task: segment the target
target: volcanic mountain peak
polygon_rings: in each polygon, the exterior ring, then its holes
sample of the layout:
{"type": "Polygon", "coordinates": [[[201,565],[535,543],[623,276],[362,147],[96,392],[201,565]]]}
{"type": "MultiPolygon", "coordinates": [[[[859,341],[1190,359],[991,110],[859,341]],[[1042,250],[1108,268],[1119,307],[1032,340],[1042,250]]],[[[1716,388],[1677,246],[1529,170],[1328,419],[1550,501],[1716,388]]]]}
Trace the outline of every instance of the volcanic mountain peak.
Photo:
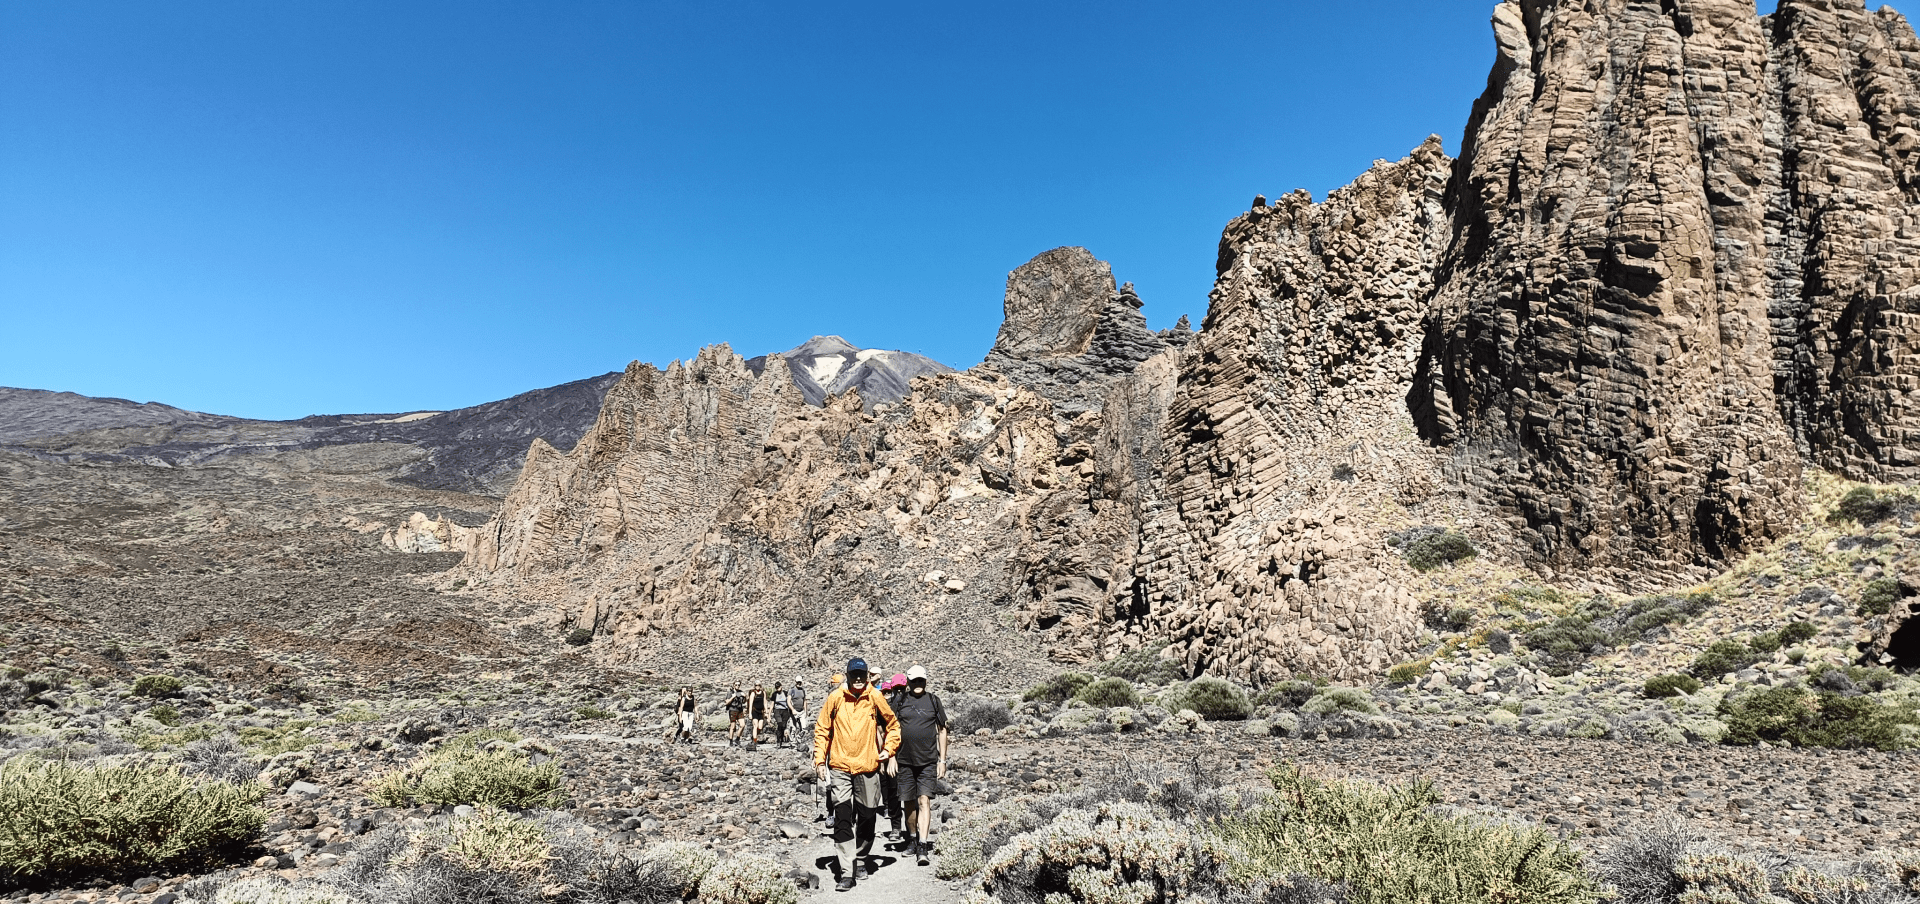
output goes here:
{"type": "MultiPolygon", "coordinates": [[[[895,401],[906,395],[912,378],[923,374],[952,372],[953,368],[911,352],[859,348],[838,335],[817,336],[779,355],[787,364],[794,382],[808,403],[817,406],[824,404],[826,398],[857,388],[865,406],[895,401]]],[[[763,355],[748,360],[746,364],[756,376],[763,371],[770,356],[763,355]]]]}

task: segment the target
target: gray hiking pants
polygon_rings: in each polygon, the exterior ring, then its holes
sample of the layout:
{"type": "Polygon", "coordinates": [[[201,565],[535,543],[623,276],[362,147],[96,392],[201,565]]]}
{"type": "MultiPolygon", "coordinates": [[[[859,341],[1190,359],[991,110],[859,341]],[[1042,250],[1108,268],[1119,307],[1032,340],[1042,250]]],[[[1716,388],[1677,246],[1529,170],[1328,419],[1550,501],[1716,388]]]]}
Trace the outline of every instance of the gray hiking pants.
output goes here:
{"type": "Polygon", "coordinates": [[[833,814],[833,838],[844,875],[851,875],[856,860],[870,857],[874,840],[876,811],[884,804],[880,774],[876,772],[857,774],[834,770],[830,772],[827,791],[829,807],[833,814]]]}

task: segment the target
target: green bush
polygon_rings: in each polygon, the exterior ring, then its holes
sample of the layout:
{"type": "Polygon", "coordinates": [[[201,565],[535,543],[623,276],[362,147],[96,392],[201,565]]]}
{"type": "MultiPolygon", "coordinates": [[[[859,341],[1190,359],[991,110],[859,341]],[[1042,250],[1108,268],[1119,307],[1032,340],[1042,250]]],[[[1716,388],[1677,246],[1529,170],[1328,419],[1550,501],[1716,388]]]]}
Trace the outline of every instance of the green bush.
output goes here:
{"type": "Polygon", "coordinates": [[[1740,670],[1758,661],[1759,654],[1742,641],[1728,638],[1715,641],[1696,657],[1689,667],[1688,673],[1697,678],[1709,680],[1740,670]]]}
{"type": "Polygon", "coordinates": [[[1243,690],[1222,679],[1211,677],[1200,677],[1174,692],[1166,708],[1175,711],[1189,708],[1209,721],[1239,721],[1250,718],[1253,705],[1243,690]]]}
{"type": "Polygon", "coordinates": [[[1897,504],[1905,499],[1897,493],[1878,493],[1870,487],[1860,486],[1851,490],[1842,497],[1830,520],[1852,520],[1863,526],[1871,526],[1887,519],[1895,514],[1897,504]]]}
{"type": "Polygon", "coordinates": [[[1682,596],[1664,595],[1635,598],[1603,619],[1600,626],[1609,631],[1611,645],[1618,646],[1642,639],[1649,631],[1670,625],[1682,624],[1703,612],[1717,601],[1709,593],[1699,592],[1682,596]]]}
{"type": "Polygon", "coordinates": [[[1094,707],[1105,708],[1136,705],[1141,701],[1129,682],[1116,677],[1106,677],[1088,684],[1077,693],[1074,699],[1094,707]]]}
{"type": "Polygon", "coordinates": [[[615,717],[616,713],[591,705],[584,705],[574,710],[574,714],[582,721],[611,719],[615,717]]]}
{"type": "Polygon", "coordinates": [[[1403,552],[1407,563],[1417,571],[1425,572],[1453,563],[1474,558],[1478,552],[1466,536],[1448,529],[1408,543],[1403,552]]]}
{"type": "Polygon", "coordinates": [[[197,780],[174,768],[147,765],[84,767],[20,757],[0,766],[0,877],[16,882],[198,869],[218,865],[259,836],[268,816],[258,805],[266,790],[259,786],[197,780]]]}
{"type": "Polygon", "coordinates": [[[180,694],[185,684],[178,678],[168,675],[147,675],[137,679],[132,687],[132,693],[137,696],[156,698],[172,697],[180,694]]]}
{"type": "Polygon", "coordinates": [[[1689,675],[1676,673],[1656,676],[1647,680],[1642,687],[1644,695],[1651,698],[1671,698],[1683,694],[1690,695],[1699,691],[1702,685],[1699,680],[1689,675]]]}
{"type": "Polygon", "coordinates": [[[1316,694],[1322,685],[1304,679],[1291,679],[1270,686],[1260,691],[1253,701],[1256,706],[1275,706],[1285,709],[1297,709],[1316,694]]]}
{"type": "Polygon", "coordinates": [[[1097,810],[1068,809],[1047,824],[1005,844],[982,871],[978,889],[990,900],[1061,904],[1102,904],[1119,901],[1153,904],[1218,900],[1220,891],[1226,887],[1230,862],[1227,848],[1214,837],[1158,815],[1149,807],[1129,801],[1114,801],[1100,805],[1097,810]]]}
{"type": "Polygon", "coordinates": [[[1792,647],[1803,643],[1816,637],[1819,633],[1818,627],[1807,621],[1796,621],[1785,626],[1776,632],[1782,647],[1792,647]]]}
{"type": "Polygon", "coordinates": [[[454,739],[442,747],[419,758],[404,769],[390,772],[377,782],[372,796],[381,806],[396,807],[416,803],[432,805],[480,804],[516,808],[556,807],[564,797],[564,780],[557,764],[530,765],[525,754],[511,748],[485,749],[488,741],[507,739],[474,733],[454,739]]]}
{"type": "Polygon", "coordinates": [[[1117,657],[1102,664],[1097,670],[1100,674],[1124,679],[1135,683],[1153,685],[1163,685],[1185,680],[1187,676],[1179,663],[1164,657],[1159,653],[1165,647],[1165,643],[1148,645],[1117,657]]]}
{"type": "Polygon", "coordinates": [[[1069,700],[1094,681],[1093,676],[1078,672],[1065,672],[1047,679],[1027,691],[1023,697],[1023,701],[1039,701],[1056,704],[1069,700]]]}
{"type": "Polygon", "coordinates": [[[1352,713],[1377,715],[1380,711],[1370,696],[1363,689],[1344,687],[1329,687],[1323,689],[1301,707],[1302,712],[1319,715],[1330,715],[1340,713],[1352,713]]]}
{"type": "Polygon", "coordinates": [[[1862,591],[1857,613],[1862,616],[1890,615],[1894,604],[1902,598],[1902,592],[1898,581],[1890,578],[1880,578],[1868,583],[1862,591]]]}
{"type": "Polygon", "coordinates": [[[277,728],[258,726],[246,726],[237,730],[236,735],[240,743],[268,757],[304,749],[320,742],[320,738],[307,733],[307,729],[314,727],[318,723],[308,720],[292,720],[277,728]]]}
{"type": "Polygon", "coordinates": [[[1413,683],[1427,674],[1431,665],[1431,659],[1422,659],[1416,661],[1398,664],[1389,669],[1387,676],[1387,684],[1394,686],[1405,686],[1413,683]]]}
{"type": "Polygon", "coordinates": [[[1276,794],[1270,803],[1242,816],[1229,817],[1220,822],[1220,833],[1240,850],[1232,871],[1240,881],[1269,882],[1301,876],[1346,885],[1348,904],[1402,904],[1406,902],[1502,902],[1506,904],[1585,904],[1599,899],[1599,890],[1588,877],[1579,854],[1546,830],[1437,814],[1431,809],[1442,802],[1431,783],[1423,780],[1401,787],[1381,787],[1358,783],[1328,783],[1306,776],[1291,764],[1269,773],[1276,794]]]}
{"type": "Polygon", "coordinates": [[[161,724],[170,727],[177,727],[181,720],[181,715],[177,708],[168,704],[158,704],[148,709],[146,713],[148,717],[161,724]]]}
{"type": "Polygon", "coordinates": [[[1520,640],[1527,647],[1548,657],[1548,672],[1558,675],[1570,674],[1590,655],[1611,645],[1613,635],[1606,628],[1594,626],[1595,619],[1607,614],[1608,608],[1602,599],[1594,598],[1576,607],[1572,612],[1548,622],[1530,627],[1524,631],[1520,640]]]}
{"type": "Polygon", "coordinates": [[[591,629],[582,627],[573,629],[565,638],[566,643],[573,646],[581,646],[590,643],[594,635],[591,629]]]}
{"type": "Polygon", "coordinates": [[[1724,698],[1719,707],[1720,720],[1728,727],[1723,743],[1747,747],[1762,741],[1777,744],[1783,742],[1805,747],[1893,750],[1903,747],[1901,726],[1914,723],[1914,714],[1898,707],[1882,704],[1869,697],[1847,697],[1829,692],[1811,692],[1800,686],[1786,685],[1724,698]]]}

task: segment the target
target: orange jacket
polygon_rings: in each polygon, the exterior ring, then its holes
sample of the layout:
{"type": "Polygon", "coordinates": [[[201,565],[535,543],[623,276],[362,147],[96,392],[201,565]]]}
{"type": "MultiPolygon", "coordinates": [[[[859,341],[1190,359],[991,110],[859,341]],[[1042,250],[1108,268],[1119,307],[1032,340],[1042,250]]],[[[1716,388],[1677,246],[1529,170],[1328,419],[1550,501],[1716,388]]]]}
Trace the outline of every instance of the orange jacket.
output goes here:
{"type": "Polygon", "coordinates": [[[875,772],[880,764],[876,747],[882,747],[889,757],[897,752],[900,742],[898,721],[882,694],[870,685],[863,694],[855,695],[842,686],[827,695],[816,724],[813,761],[816,766],[823,764],[834,770],[857,774],[875,772]],[[886,725],[884,738],[877,737],[881,721],[886,725]]]}

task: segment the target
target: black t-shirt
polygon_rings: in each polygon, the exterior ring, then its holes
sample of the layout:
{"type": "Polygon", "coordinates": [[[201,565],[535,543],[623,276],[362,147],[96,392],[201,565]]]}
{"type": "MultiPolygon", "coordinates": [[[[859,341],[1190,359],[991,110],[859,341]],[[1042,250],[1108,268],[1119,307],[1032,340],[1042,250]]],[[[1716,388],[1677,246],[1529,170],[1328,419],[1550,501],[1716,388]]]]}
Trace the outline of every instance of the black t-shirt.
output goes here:
{"type": "Polygon", "coordinates": [[[733,695],[727,702],[727,707],[730,712],[737,713],[744,712],[746,705],[746,695],[743,693],[733,695]]]}
{"type": "Polygon", "coordinates": [[[683,698],[678,709],[683,712],[694,712],[696,707],[695,699],[691,695],[683,698]]]}
{"type": "Polygon", "coordinates": [[[931,766],[939,761],[938,729],[948,726],[949,722],[938,696],[930,691],[923,695],[900,694],[892,705],[899,723],[902,740],[897,755],[899,762],[907,766],[931,766]]]}
{"type": "Polygon", "coordinates": [[[766,698],[764,694],[755,694],[751,696],[751,718],[762,721],[765,717],[766,698]]]}

